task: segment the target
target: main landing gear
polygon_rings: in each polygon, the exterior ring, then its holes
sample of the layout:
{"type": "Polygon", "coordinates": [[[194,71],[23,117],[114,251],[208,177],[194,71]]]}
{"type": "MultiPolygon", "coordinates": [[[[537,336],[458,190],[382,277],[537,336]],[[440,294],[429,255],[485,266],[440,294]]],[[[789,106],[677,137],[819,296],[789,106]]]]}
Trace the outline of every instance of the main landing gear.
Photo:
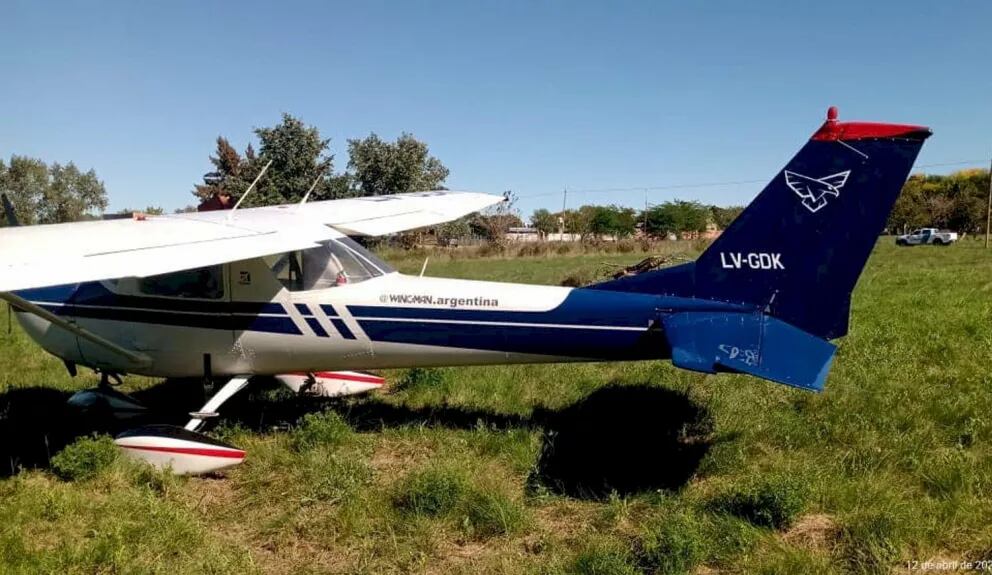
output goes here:
{"type": "MultiPolygon", "coordinates": [[[[245,451],[212,438],[201,432],[207,420],[218,416],[220,407],[249,383],[249,376],[238,376],[230,379],[215,392],[198,411],[191,412],[189,422],[183,427],[162,424],[141,426],[119,433],[114,440],[129,456],[146,462],[158,468],[168,468],[178,474],[199,474],[215,472],[241,463],[245,457],[245,451]]],[[[301,396],[319,398],[332,398],[366,393],[383,388],[384,378],[371,373],[351,371],[322,372],[303,372],[278,375],[274,378],[301,396]]],[[[113,388],[122,382],[117,374],[102,372],[100,386],[79,392],[70,398],[69,404],[99,421],[125,423],[139,418],[146,420],[152,413],[136,399],[113,388]]]]}
{"type": "MultiPolygon", "coordinates": [[[[127,430],[117,435],[114,441],[128,456],[148,463],[157,468],[167,468],[178,474],[201,474],[215,472],[241,463],[245,457],[245,451],[212,438],[199,431],[208,419],[218,416],[221,405],[246,386],[249,380],[248,376],[238,376],[227,381],[198,411],[190,413],[191,418],[185,427],[163,424],[147,425],[127,430]]],[[[99,387],[79,392],[69,399],[69,404],[94,417],[108,417],[121,422],[149,415],[149,410],[135,399],[114,389],[110,384],[113,379],[118,385],[121,379],[115,374],[103,373],[99,387]]]]}

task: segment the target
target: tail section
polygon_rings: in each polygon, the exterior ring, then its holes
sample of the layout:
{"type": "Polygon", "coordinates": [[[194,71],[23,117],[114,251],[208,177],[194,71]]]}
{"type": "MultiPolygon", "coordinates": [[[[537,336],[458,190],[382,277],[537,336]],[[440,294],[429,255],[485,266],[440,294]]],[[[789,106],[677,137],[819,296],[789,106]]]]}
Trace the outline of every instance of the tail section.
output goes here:
{"type": "Polygon", "coordinates": [[[847,333],[850,295],[924,142],[932,132],[919,126],[836,121],[836,110],[832,107],[825,123],[720,237],[694,263],[599,284],[594,288],[700,298],[755,305],[767,314],[824,340],[839,337],[847,333]]]}

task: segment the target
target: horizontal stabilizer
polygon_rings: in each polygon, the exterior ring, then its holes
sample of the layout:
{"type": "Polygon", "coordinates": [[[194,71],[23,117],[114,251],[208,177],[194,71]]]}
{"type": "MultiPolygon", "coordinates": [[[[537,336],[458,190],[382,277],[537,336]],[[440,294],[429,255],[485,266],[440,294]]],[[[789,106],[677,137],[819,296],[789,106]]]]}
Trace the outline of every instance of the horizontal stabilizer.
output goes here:
{"type": "Polygon", "coordinates": [[[682,312],[666,317],[663,321],[666,335],[672,350],[672,363],[678,367],[708,373],[724,371],[744,373],[779,383],[815,391],[822,391],[836,346],[773,317],[759,313],[717,312],[682,312]]]}

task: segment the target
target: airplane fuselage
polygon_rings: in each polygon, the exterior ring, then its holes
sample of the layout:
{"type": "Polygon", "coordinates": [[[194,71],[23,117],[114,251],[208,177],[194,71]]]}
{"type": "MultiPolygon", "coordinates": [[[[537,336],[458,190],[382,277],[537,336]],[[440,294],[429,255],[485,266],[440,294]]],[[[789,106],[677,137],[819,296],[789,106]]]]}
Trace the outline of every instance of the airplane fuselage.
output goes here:
{"type": "Polygon", "coordinates": [[[100,282],[23,291],[19,295],[127,349],[138,351],[152,360],[146,365],[135,365],[118,354],[77,337],[31,314],[16,314],[29,335],[50,352],[64,360],[109,371],[163,377],[253,375],[325,370],[583,361],[659,359],[670,357],[660,318],[677,310],[741,310],[740,306],[711,301],[612,291],[411,276],[393,272],[361,282],[305,291],[290,291],[276,284],[262,259],[225,265],[223,297],[216,299],[161,297],[131,293],[123,283],[100,282]]]}

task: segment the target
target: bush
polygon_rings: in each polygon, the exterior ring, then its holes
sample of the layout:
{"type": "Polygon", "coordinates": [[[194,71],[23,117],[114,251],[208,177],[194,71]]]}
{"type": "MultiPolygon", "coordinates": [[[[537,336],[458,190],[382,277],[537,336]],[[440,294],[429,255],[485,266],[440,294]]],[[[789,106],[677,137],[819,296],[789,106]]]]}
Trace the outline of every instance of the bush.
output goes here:
{"type": "Polygon", "coordinates": [[[631,562],[628,552],[613,546],[605,546],[602,545],[588,548],[577,555],[566,572],[578,575],[636,575],[640,572],[631,562]]]}
{"type": "Polygon", "coordinates": [[[345,442],[353,432],[349,425],[336,412],[330,411],[320,413],[306,414],[292,432],[291,437],[291,443],[294,450],[300,452],[320,446],[336,446],[345,442]]]}
{"type": "Polygon", "coordinates": [[[650,526],[642,533],[636,546],[638,561],[643,570],[653,573],[664,574],[678,574],[690,572],[703,558],[704,548],[701,531],[698,522],[690,515],[683,513],[676,513],[661,520],[650,526]]]}
{"type": "Polygon", "coordinates": [[[628,238],[619,241],[615,243],[615,248],[618,253],[632,253],[638,249],[638,244],[633,240],[628,238]]]}
{"type": "Polygon", "coordinates": [[[407,371],[399,382],[394,386],[398,390],[412,390],[428,388],[435,388],[443,386],[446,382],[446,372],[439,369],[425,368],[412,368],[407,371]]]}
{"type": "Polygon", "coordinates": [[[595,282],[597,278],[597,274],[589,270],[577,269],[572,272],[563,279],[560,283],[561,286],[568,287],[583,287],[595,282]]]}
{"type": "Polygon", "coordinates": [[[51,466],[54,473],[62,479],[72,481],[84,480],[95,476],[102,470],[108,467],[117,459],[119,452],[117,447],[109,436],[101,436],[99,437],[83,437],[68,445],[53,457],[51,459],[51,466]]]}
{"type": "Polygon", "coordinates": [[[711,503],[715,510],[731,514],[744,519],[755,525],[779,529],[788,527],[805,508],[808,491],[798,480],[784,476],[749,482],[718,497],[711,503]]]}
{"type": "Polygon", "coordinates": [[[517,252],[518,257],[532,257],[546,255],[549,250],[549,244],[545,242],[528,242],[521,245],[517,252]]]}
{"type": "Polygon", "coordinates": [[[465,519],[464,526],[471,535],[483,538],[514,533],[523,527],[525,520],[524,510],[519,504],[499,492],[479,490],[471,492],[465,500],[465,519]]]}
{"type": "Polygon", "coordinates": [[[139,461],[134,461],[127,467],[128,478],[133,486],[146,489],[160,496],[167,496],[170,492],[185,481],[186,477],[175,474],[171,469],[160,469],[139,461]]]}
{"type": "Polygon", "coordinates": [[[454,469],[440,468],[432,468],[409,474],[393,497],[394,506],[407,513],[435,517],[446,515],[455,510],[463,501],[468,490],[468,483],[463,473],[454,469]]]}

